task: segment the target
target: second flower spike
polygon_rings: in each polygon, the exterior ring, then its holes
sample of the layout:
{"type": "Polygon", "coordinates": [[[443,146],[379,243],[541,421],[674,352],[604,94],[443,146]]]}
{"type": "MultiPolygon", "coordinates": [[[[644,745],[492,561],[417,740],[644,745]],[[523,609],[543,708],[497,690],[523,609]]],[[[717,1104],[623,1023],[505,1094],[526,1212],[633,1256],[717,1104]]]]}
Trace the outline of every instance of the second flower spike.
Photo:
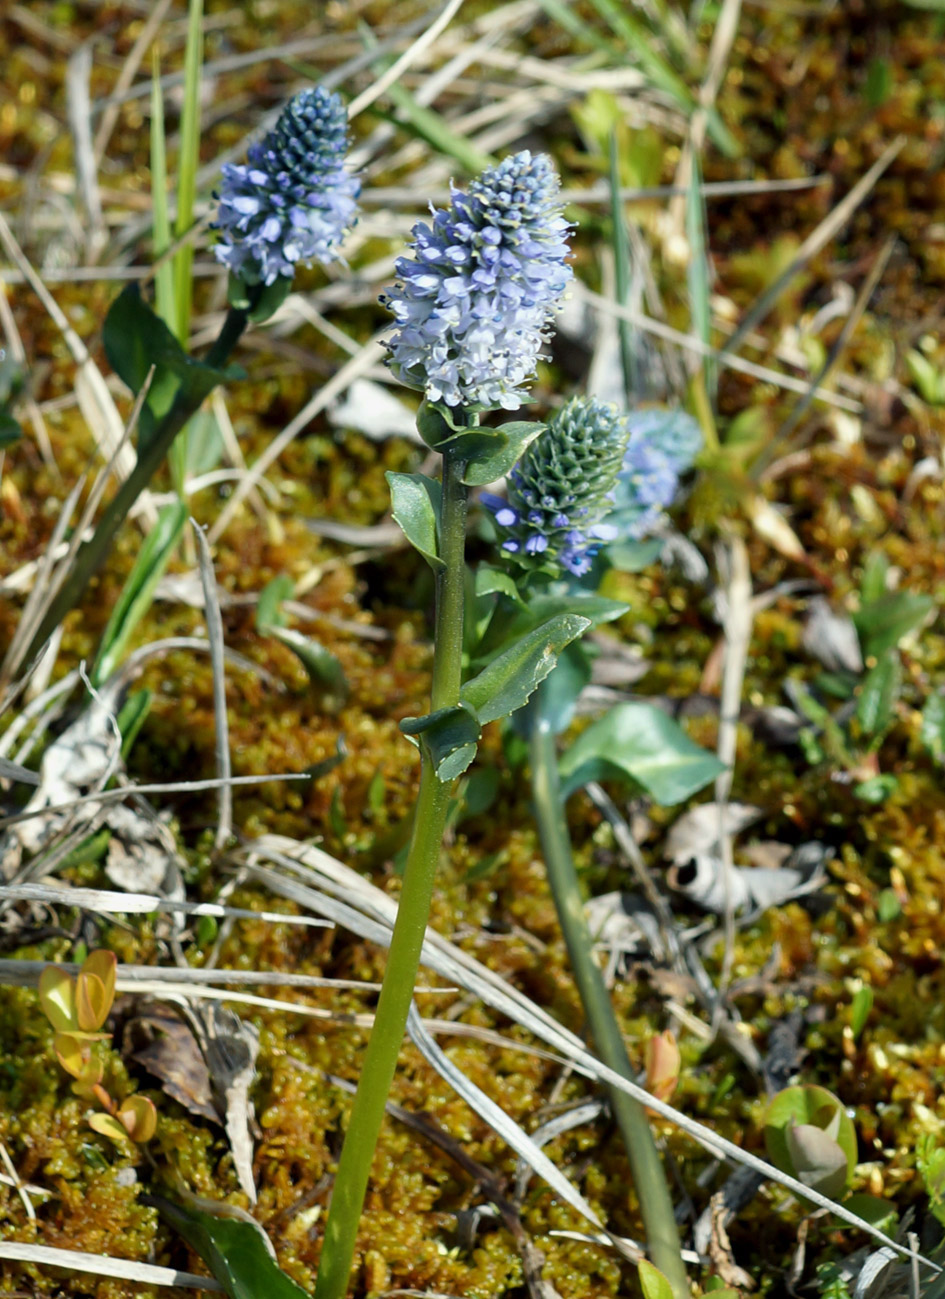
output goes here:
{"type": "Polygon", "coordinates": [[[344,236],[355,220],[360,181],[344,170],[348,144],[347,113],[341,97],[319,86],[301,91],[284,108],[273,130],[262,141],[250,146],[247,165],[224,164],[216,229],[221,233],[213,253],[245,286],[271,286],[281,278],[291,281],[297,266],[335,261],[344,236]]]}

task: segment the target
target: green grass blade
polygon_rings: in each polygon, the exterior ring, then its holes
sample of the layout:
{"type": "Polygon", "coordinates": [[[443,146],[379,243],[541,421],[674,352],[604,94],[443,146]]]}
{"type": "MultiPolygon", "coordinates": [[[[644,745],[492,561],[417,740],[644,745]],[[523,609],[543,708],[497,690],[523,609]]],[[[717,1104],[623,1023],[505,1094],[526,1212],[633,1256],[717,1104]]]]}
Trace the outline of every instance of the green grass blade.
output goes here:
{"type": "Polygon", "coordinates": [[[396,82],[385,91],[388,98],[400,111],[403,116],[397,119],[390,118],[393,124],[405,128],[443,155],[452,158],[472,176],[478,175],[484,169],[495,164],[496,160],[493,156],[480,151],[464,136],[452,130],[440,114],[420,104],[406,87],[396,82]]]}
{"type": "MultiPolygon", "coordinates": [[[[699,156],[693,153],[689,191],[686,198],[685,219],[689,253],[687,276],[693,331],[707,345],[711,344],[710,277],[706,237],[706,214],[702,186],[702,176],[699,156]]],[[[713,402],[717,386],[717,368],[712,358],[705,356],[702,367],[707,391],[713,402]]]]}
{"type": "MultiPolygon", "coordinates": [[[[155,48],[152,60],[151,127],[150,135],[153,249],[155,262],[162,257],[171,244],[171,231],[167,192],[166,142],[162,95],[160,85],[160,54],[155,48]]],[[[157,313],[171,329],[175,331],[176,315],[174,303],[174,281],[171,260],[164,260],[155,271],[155,307],[157,313]]]]}
{"type": "MultiPolygon", "coordinates": [[[[615,270],[615,290],[617,301],[621,306],[629,307],[632,276],[631,252],[624,209],[620,194],[620,182],[617,135],[614,129],[610,136],[609,173],[611,197],[612,241],[615,270]]],[[[635,394],[640,392],[633,338],[633,328],[628,320],[620,318],[618,322],[618,334],[625,395],[629,406],[633,404],[635,394]]]]}
{"type": "MultiPolygon", "coordinates": [[[[180,129],[180,153],[178,167],[176,237],[181,238],[190,228],[193,222],[200,141],[200,85],[203,49],[203,34],[202,30],[203,0],[190,0],[185,61],[184,98],[180,129]]],[[[193,246],[190,242],[184,242],[173,257],[176,321],[172,327],[180,342],[186,347],[189,331],[191,306],[193,246]]]]}

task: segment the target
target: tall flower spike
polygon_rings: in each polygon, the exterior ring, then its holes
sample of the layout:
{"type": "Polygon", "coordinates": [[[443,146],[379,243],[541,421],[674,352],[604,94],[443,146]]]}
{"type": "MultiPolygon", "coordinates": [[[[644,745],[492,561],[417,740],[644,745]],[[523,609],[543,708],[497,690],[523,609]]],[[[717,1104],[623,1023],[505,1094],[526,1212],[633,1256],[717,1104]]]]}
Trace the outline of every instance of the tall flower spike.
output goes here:
{"type": "Polygon", "coordinates": [[[338,259],[338,246],[355,219],[360,182],[343,170],[348,141],[346,108],[340,96],[317,86],[298,93],[284,108],[273,130],[262,141],[249,146],[247,165],[223,164],[218,217],[213,227],[221,233],[213,252],[245,285],[272,285],[281,277],[291,280],[297,266],[338,259]]]}
{"type": "Polygon", "coordinates": [[[396,317],[397,326],[389,342],[388,365],[404,384],[423,391],[428,401],[466,409],[517,409],[528,396],[523,386],[532,377],[555,310],[573,273],[567,263],[569,229],[558,198],[558,180],[549,158],[524,151],[483,172],[465,194],[453,187],[451,208],[434,210],[432,226],[422,222],[413,227],[413,256],[397,259],[398,283],[382,300],[396,317]]]}
{"type": "Polygon", "coordinates": [[[600,543],[617,538],[617,528],[602,520],[613,507],[613,489],[622,466],[629,433],[625,421],[614,408],[591,398],[572,398],[555,415],[544,432],[531,444],[508,479],[508,502],[487,493],[480,498],[492,512],[503,536],[502,550],[525,567],[562,568],[577,576],[587,572],[600,543]]]}

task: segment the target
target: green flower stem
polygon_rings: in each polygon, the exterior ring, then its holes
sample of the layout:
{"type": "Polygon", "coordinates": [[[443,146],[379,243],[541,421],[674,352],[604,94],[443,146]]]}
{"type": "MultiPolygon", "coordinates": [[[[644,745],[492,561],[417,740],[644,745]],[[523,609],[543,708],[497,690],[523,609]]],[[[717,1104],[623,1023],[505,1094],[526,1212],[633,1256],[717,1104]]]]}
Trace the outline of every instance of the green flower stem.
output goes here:
{"type": "MultiPolygon", "coordinates": [[[[572,970],[599,1057],[611,1069],[632,1081],[636,1081],[613,1006],[594,954],[564,814],[559,781],[554,727],[542,708],[546,689],[542,684],[530,704],[530,751],[533,801],[547,873],[568,950],[572,970]]],[[[610,1088],[611,1105],[626,1148],[652,1263],[666,1276],[677,1299],[691,1299],[672,1203],[650,1126],[642,1106],[624,1092],[610,1088]]]]}
{"type": "MultiPolygon", "coordinates": [[[[361,1214],[375,1149],[402,1043],[420,959],[453,782],[440,782],[426,753],[421,746],[421,780],[402,889],[374,1024],[363,1062],[360,1079],[339,1162],[327,1220],[314,1299],[342,1299],[347,1290],[361,1214]]],[[[459,700],[462,660],[466,489],[462,482],[463,464],[448,453],[444,455],[439,551],[444,567],[437,573],[435,644],[432,692],[432,710],[455,705],[459,700]]]]}
{"type": "MultiPolygon", "coordinates": [[[[114,537],[132,507],[168,454],[177,435],[199,408],[206,393],[195,399],[180,399],[175,401],[161,422],[154,430],[144,448],[140,448],[135,466],[102,514],[90,539],[79,548],[71,574],[51,605],[31,641],[23,659],[28,662],[41,651],[49,637],[63,619],[79,602],[89,582],[104,561],[114,537]]],[[[224,364],[246,327],[249,318],[245,312],[230,308],[218,337],[205,358],[207,366],[218,368],[224,364]]]]}

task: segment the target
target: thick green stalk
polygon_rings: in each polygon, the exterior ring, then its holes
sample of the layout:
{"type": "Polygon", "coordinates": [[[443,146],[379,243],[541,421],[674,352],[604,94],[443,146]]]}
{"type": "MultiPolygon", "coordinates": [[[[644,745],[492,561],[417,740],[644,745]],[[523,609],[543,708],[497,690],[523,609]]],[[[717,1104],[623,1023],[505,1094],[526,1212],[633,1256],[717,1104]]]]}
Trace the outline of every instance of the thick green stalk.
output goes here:
{"type": "MultiPolygon", "coordinates": [[[[534,808],[548,876],[570,958],[571,966],[598,1055],[607,1066],[631,1081],[636,1081],[613,1006],[594,954],[563,809],[558,771],[554,727],[543,711],[544,686],[540,686],[530,708],[530,754],[534,808]]],[[[624,1092],[610,1088],[611,1105],[626,1148],[652,1263],[666,1276],[677,1299],[691,1299],[672,1202],[649,1123],[642,1106],[624,1092]]]]}
{"type": "MultiPolygon", "coordinates": [[[[452,785],[438,780],[427,754],[422,750],[420,785],[410,848],[380,996],[335,1179],[316,1285],[315,1299],[342,1299],[346,1293],[370,1171],[401,1046],[420,961],[452,785]]],[[[461,685],[466,491],[461,479],[464,463],[444,455],[439,547],[444,566],[437,574],[435,644],[432,692],[432,710],[456,705],[461,685]]]]}

